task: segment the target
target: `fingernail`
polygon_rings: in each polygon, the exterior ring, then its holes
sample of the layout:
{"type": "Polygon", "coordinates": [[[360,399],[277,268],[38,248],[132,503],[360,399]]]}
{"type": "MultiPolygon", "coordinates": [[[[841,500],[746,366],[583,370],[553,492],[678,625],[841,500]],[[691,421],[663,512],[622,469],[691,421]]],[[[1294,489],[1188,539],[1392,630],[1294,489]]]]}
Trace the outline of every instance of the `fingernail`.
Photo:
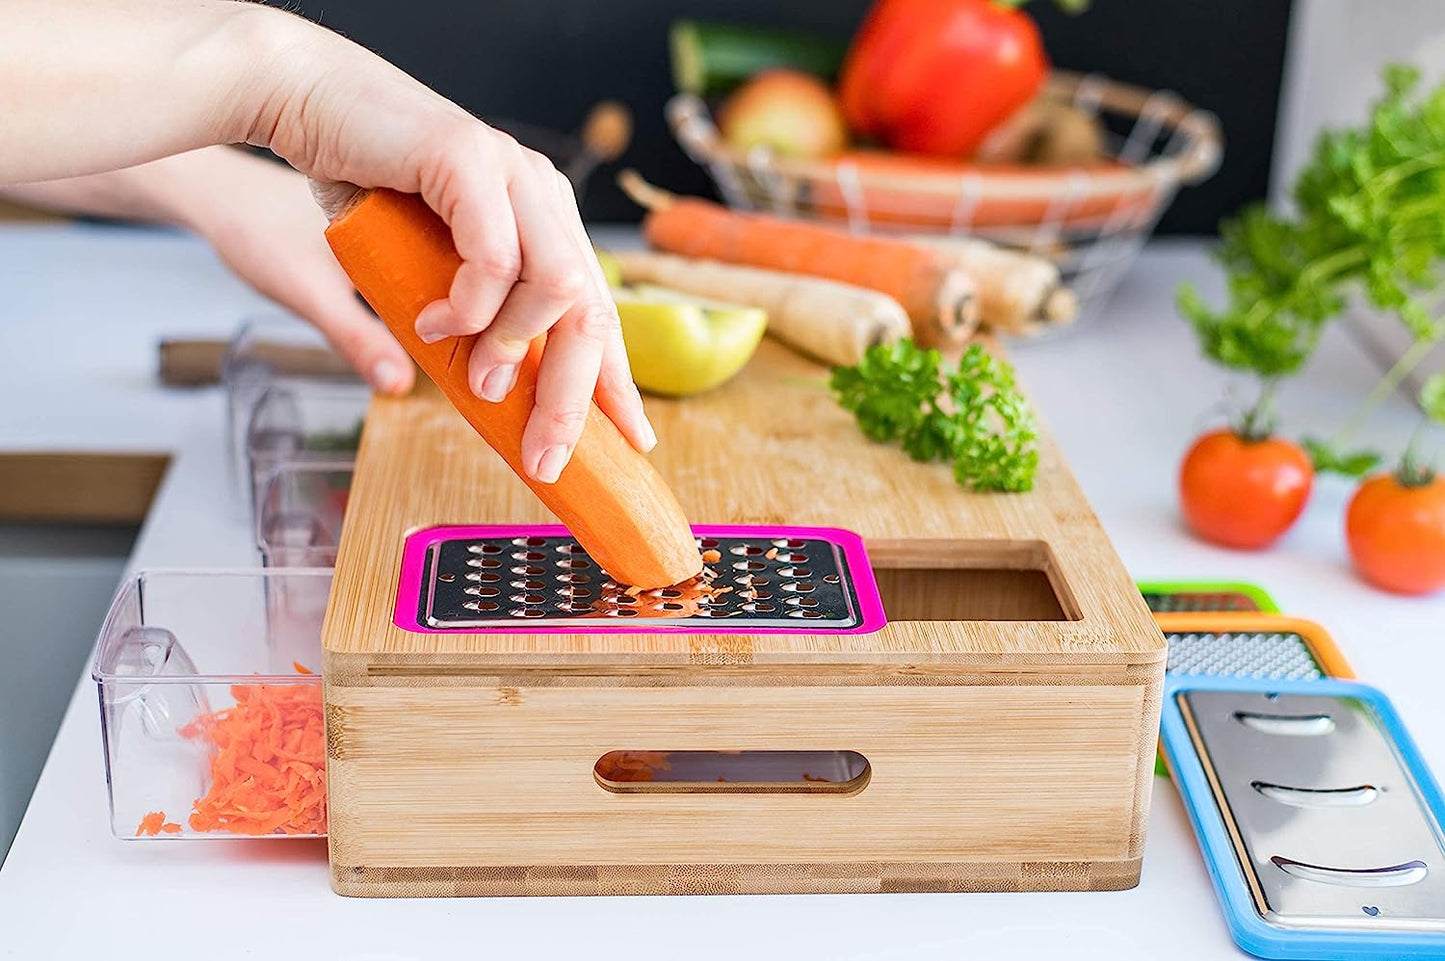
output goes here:
{"type": "Polygon", "coordinates": [[[657,438],[654,429],[648,420],[644,418],[641,424],[641,430],[643,445],[643,452],[646,453],[653,449],[657,443],[657,438]]]}
{"type": "Polygon", "coordinates": [[[392,393],[400,391],[404,378],[405,372],[401,365],[390,359],[383,359],[373,366],[371,379],[373,386],[385,392],[392,393]]]}
{"type": "Polygon", "coordinates": [[[429,331],[418,331],[418,335],[424,344],[430,345],[438,342],[446,338],[446,334],[441,332],[428,330],[429,331]]]}
{"type": "Polygon", "coordinates": [[[483,380],[480,392],[482,398],[495,403],[504,400],[516,381],[518,373],[518,365],[499,365],[486,374],[483,380]]]}
{"type": "Polygon", "coordinates": [[[558,479],[569,458],[570,448],[566,445],[555,445],[544,450],[538,462],[535,474],[537,480],[544,483],[555,483],[558,479]]]}

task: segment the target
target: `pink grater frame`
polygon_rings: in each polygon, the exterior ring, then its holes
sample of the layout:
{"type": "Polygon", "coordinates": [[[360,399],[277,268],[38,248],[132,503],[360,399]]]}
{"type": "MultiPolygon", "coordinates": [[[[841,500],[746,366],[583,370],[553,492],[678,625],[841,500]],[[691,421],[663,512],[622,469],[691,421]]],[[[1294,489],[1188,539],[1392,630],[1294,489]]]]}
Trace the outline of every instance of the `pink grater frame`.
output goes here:
{"type": "Polygon", "coordinates": [[[852,627],[822,629],[801,624],[796,628],[751,625],[746,622],[713,621],[696,625],[650,624],[645,622],[578,620],[575,624],[532,626],[523,620],[514,627],[475,627],[437,628],[422,623],[417,619],[426,555],[433,545],[449,540],[463,539],[572,536],[564,525],[447,525],[431,527],[412,532],[405,541],[393,619],[394,624],[404,631],[423,634],[631,634],[659,633],[676,634],[872,634],[886,625],[887,619],[863,540],[856,533],[842,528],[824,527],[745,525],[693,525],[692,530],[695,537],[790,538],[825,540],[839,549],[847,568],[860,623],[852,627]]]}

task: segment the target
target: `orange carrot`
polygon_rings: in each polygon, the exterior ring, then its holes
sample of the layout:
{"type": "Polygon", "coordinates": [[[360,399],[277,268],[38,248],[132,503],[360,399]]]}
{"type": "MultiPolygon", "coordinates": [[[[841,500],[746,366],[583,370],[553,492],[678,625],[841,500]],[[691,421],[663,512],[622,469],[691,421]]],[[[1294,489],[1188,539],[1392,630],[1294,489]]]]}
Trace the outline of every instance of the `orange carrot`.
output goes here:
{"type": "Polygon", "coordinates": [[[159,834],[165,821],[164,812],[154,811],[146,814],[142,819],[136,831],[136,836],[155,836],[159,834]]]}
{"type": "Polygon", "coordinates": [[[887,238],[855,235],[821,225],[731,210],[709,201],[663,194],[633,178],[623,181],[635,198],[652,206],[644,221],[644,236],[651,246],[680,255],[815,276],[882,292],[898,301],[911,318],[916,339],[929,344],[955,344],[967,339],[976,328],[978,317],[974,283],[967,274],[951,268],[946,259],[935,252],[887,238]]]}
{"type": "Polygon", "coordinates": [[[521,437],[535,397],[538,364],[545,337],[539,337],[521,366],[515,388],[503,402],[494,404],[477,398],[467,384],[467,368],[476,337],[450,338],[428,346],[415,334],[414,323],[423,306],[447,296],[460,261],[447,226],[419,197],[383,190],[360,193],[333,221],[326,234],[334,253],[356,287],[411,355],[476,430],[575,536],[582,547],[617,581],[647,588],[669,586],[699,574],[702,562],[687,520],[670,488],[594,404],[571,460],[556,484],[542,484],[528,477],[521,461],[521,437]]]}

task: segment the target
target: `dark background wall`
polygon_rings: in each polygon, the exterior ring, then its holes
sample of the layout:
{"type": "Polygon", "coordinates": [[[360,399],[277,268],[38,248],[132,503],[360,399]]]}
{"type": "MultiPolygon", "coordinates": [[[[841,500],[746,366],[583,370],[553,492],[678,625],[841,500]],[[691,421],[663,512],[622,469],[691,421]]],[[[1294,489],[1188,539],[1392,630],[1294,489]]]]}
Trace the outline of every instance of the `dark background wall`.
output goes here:
{"type": "MultiPolygon", "coordinates": [[[[575,130],[593,102],[607,98],[621,99],[634,111],[637,134],[623,162],[670,189],[706,194],[710,183],[673,142],[662,119],[662,106],[672,91],[666,47],[667,24],[681,16],[787,26],[841,38],[850,36],[869,5],[868,0],[761,0],[472,0],[284,0],[285,6],[318,20],[376,51],[480,116],[575,130]]],[[[1082,17],[1063,16],[1045,0],[1036,0],[1026,8],[1039,20],[1054,64],[1071,70],[1102,72],[1115,79],[1152,88],[1164,87],[1219,115],[1226,135],[1225,165],[1208,183],[1182,192],[1160,226],[1162,233],[1213,233],[1219,217],[1266,193],[1289,10],[1289,0],[1097,0],[1082,17]]],[[[583,206],[587,218],[606,221],[634,220],[639,212],[612,185],[612,170],[595,174],[583,206]]]]}

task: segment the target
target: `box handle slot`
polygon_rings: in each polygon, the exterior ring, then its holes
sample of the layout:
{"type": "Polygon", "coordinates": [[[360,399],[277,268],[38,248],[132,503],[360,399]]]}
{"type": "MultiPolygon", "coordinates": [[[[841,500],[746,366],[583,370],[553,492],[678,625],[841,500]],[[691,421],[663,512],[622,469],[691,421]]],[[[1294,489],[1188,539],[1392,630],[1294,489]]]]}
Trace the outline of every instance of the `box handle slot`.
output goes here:
{"type": "Polygon", "coordinates": [[[871,766],[866,757],[855,751],[807,751],[787,750],[703,751],[613,750],[601,756],[593,767],[594,778],[603,789],[616,794],[660,793],[740,793],[853,795],[862,791],[871,779],[871,766]]]}

